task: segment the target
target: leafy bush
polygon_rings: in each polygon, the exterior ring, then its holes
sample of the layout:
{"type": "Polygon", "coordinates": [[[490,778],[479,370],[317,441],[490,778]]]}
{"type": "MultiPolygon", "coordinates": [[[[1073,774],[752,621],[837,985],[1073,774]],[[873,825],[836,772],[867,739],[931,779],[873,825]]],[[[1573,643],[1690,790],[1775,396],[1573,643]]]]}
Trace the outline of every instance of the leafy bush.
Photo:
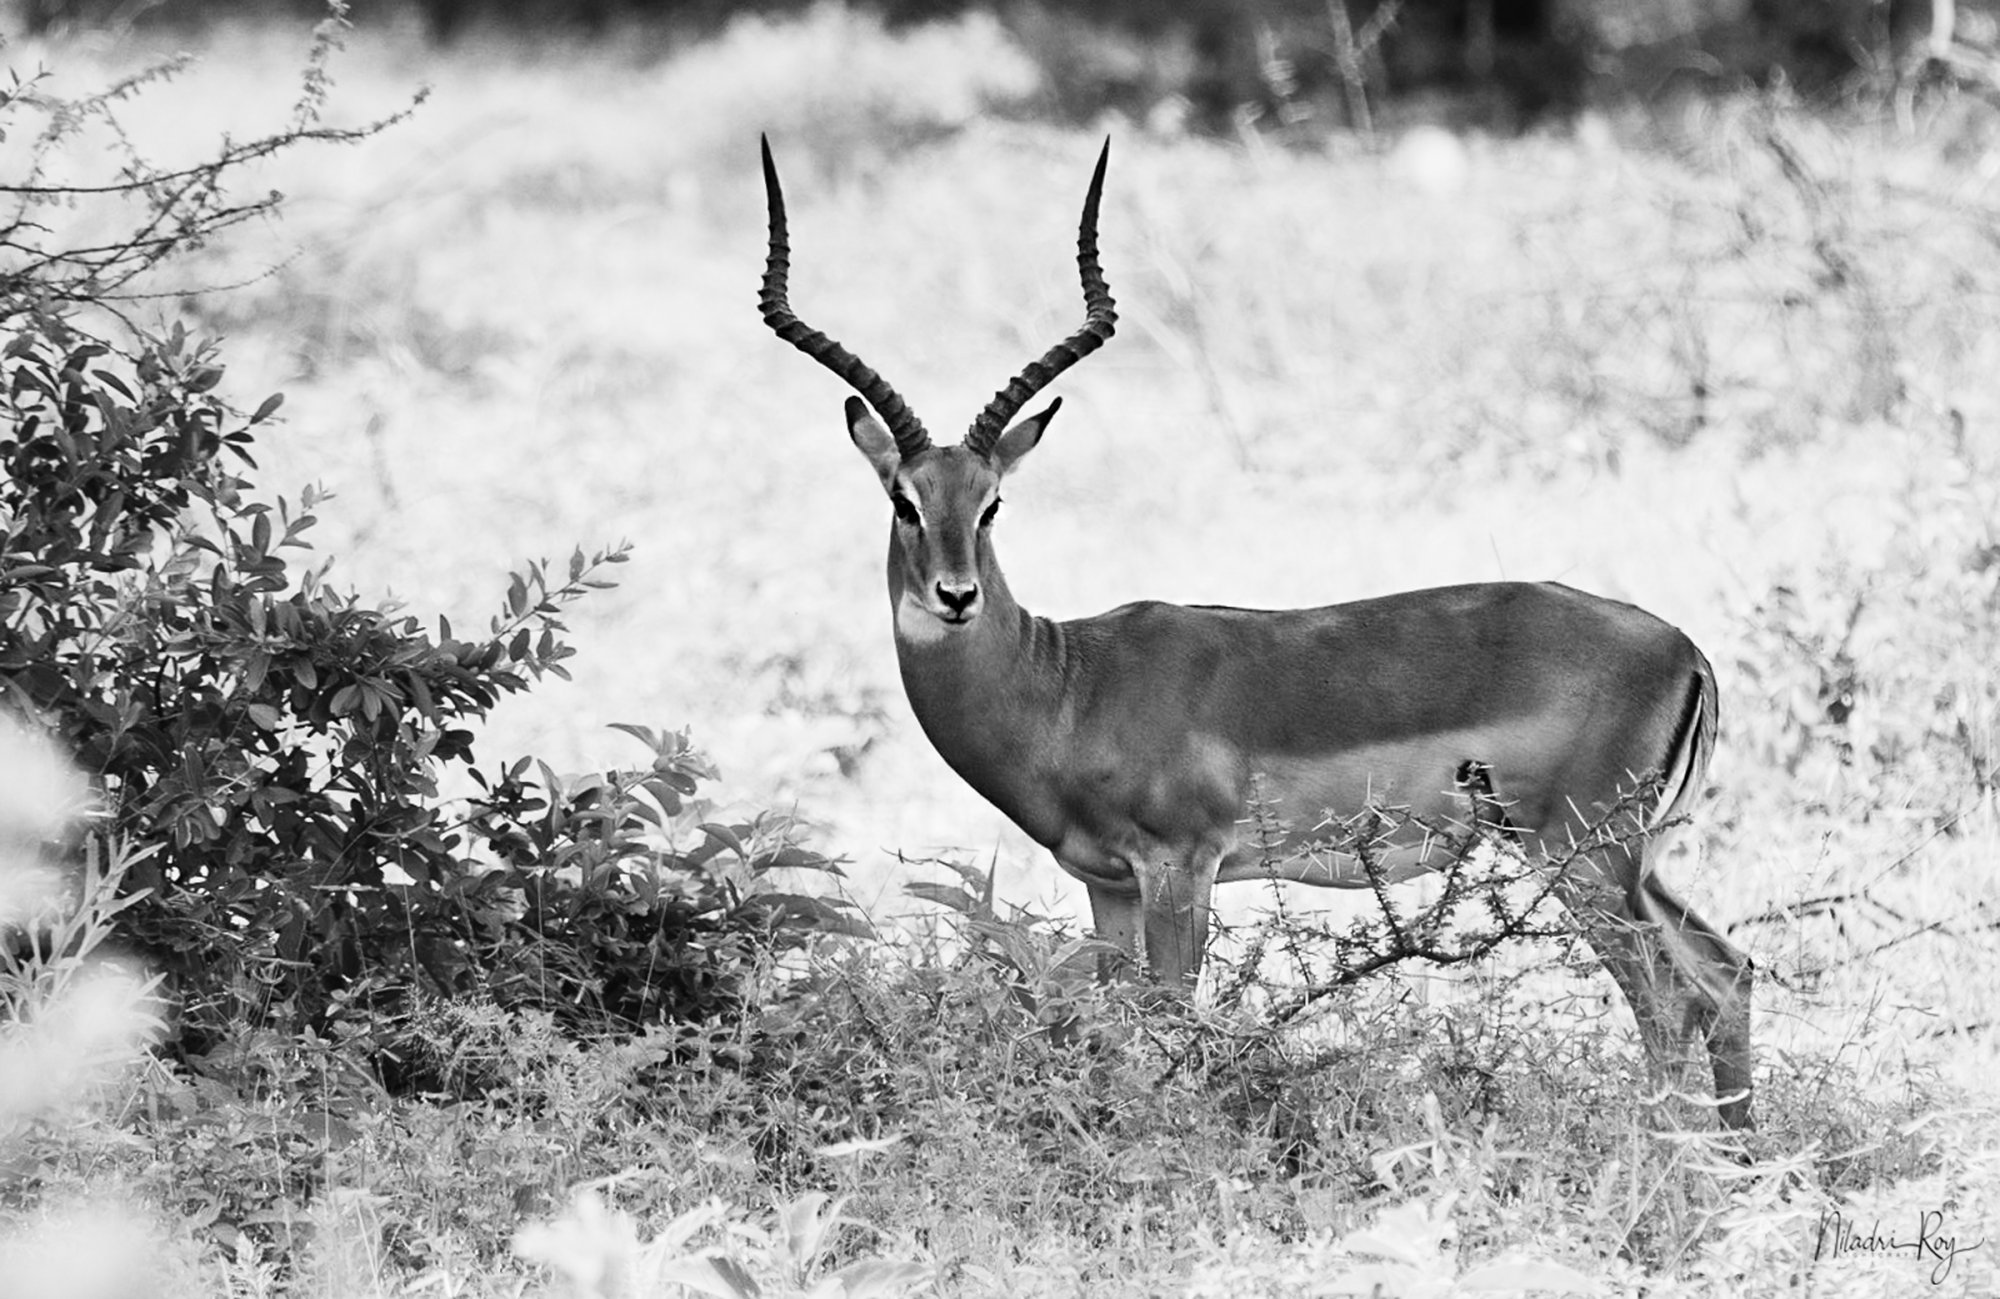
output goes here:
{"type": "Polygon", "coordinates": [[[274,202],[234,203],[224,184],[244,163],[306,142],[371,135],[316,126],[340,29],[339,8],[313,39],[300,100],[286,129],[244,145],[224,143],[209,161],[167,173],[124,144],[115,181],[81,190],[57,175],[60,149],[89,121],[121,140],[116,108],[182,64],[163,65],[86,99],[60,102],[27,85],[0,104],[0,119],[38,111],[45,121],[15,186],[0,287],[0,700],[54,736],[104,791],[106,832],[134,845],[119,930],[179,993],[181,1045],[199,1053],[240,1021],[322,1025],[346,1006],[373,1013],[417,987],[546,1008],[569,1028],[710,1015],[738,1004],[744,972],[817,926],[847,923],[833,906],[775,890],[770,871],[834,866],[799,847],[785,818],[710,826],[697,786],[713,774],[685,736],[625,727],[653,751],[643,769],[567,779],[524,758],[494,775],[474,764],[475,731],[499,698],[565,669],[563,611],[627,558],[623,545],[516,573],[486,630],[469,638],[327,585],[324,568],[301,567],[320,494],[265,501],[254,495],[252,443],[282,404],[274,395],[245,417],[224,399],[220,350],[175,325],[159,333],[92,331],[75,307],[144,291],[139,276],[274,202]],[[103,205],[96,219],[130,222],[125,233],[72,249],[37,214],[85,192],[103,205]],[[486,790],[469,808],[440,797],[453,769],[486,790]]]}
{"type": "Polygon", "coordinates": [[[183,993],[184,1029],[203,1041],[241,1015],[320,1023],[338,990],[363,980],[398,988],[419,977],[438,990],[551,1006],[568,1023],[714,1014],[736,996],[731,970],[838,913],[766,886],[772,869],[831,865],[792,844],[790,823],[770,817],[739,826],[705,826],[696,786],[710,771],[684,735],[625,728],[654,750],[646,769],[567,781],[522,759],[496,778],[474,766],[475,728],[498,699],[564,667],[563,607],[606,581],[625,549],[573,554],[560,575],[537,563],[516,575],[484,635],[466,638],[333,589],[311,568],[295,575],[286,552],[303,552],[317,499],[256,501],[243,470],[254,433],[279,406],[273,397],[244,419],[217,396],[222,370],[216,350],[174,329],[121,356],[53,311],[22,311],[0,357],[6,425],[0,440],[0,689],[56,735],[108,793],[111,830],[151,849],[129,878],[143,898],[124,915],[124,931],[183,993]],[[488,789],[469,811],[439,799],[441,773],[455,765],[488,789]]]}

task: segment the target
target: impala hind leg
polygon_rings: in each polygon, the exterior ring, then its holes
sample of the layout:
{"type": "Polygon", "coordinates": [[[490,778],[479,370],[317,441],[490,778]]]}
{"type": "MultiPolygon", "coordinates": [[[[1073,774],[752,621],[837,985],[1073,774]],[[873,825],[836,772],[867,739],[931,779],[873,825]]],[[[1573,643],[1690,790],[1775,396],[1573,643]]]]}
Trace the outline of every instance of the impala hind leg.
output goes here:
{"type": "Polygon", "coordinates": [[[1644,929],[1662,936],[1659,945],[1684,990],[1671,1007],[1682,1033],[1707,1045],[1720,1118],[1731,1129],[1747,1130],[1753,1127],[1751,1022],[1754,967],[1751,959],[1687,906],[1654,872],[1644,872],[1635,891],[1634,908],[1644,929]]]}
{"type": "Polygon", "coordinates": [[[1565,879],[1558,890],[1594,949],[1621,988],[1637,1022],[1650,1065],[1675,1090],[1690,1090],[1689,1046],[1697,1042],[1707,1047],[1721,1122],[1731,1129],[1746,1130],[1752,1126],[1750,1019],[1754,971],[1750,959],[1684,904],[1656,875],[1645,870],[1636,852],[1627,867],[1634,883],[1620,888],[1615,871],[1597,880],[1565,879]]]}

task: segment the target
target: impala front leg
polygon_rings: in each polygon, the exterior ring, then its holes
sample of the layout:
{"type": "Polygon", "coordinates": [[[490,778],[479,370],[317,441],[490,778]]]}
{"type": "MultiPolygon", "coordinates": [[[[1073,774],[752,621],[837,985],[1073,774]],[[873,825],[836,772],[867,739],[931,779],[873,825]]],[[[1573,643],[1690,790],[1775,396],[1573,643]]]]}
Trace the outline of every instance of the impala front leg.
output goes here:
{"type": "MultiPolygon", "coordinates": [[[[1115,945],[1138,961],[1143,961],[1140,949],[1140,896],[1135,887],[1120,888],[1107,884],[1088,882],[1087,886],[1095,934],[1098,939],[1115,945]]],[[[1112,972],[1112,963],[1108,958],[1100,962],[1100,978],[1108,978],[1112,972]]]]}
{"type": "Polygon", "coordinates": [[[1153,855],[1133,864],[1139,883],[1139,907],[1143,929],[1142,960],[1154,977],[1171,989],[1186,987],[1198,976],[1209,932],[1211,899],[1223,853],[1206,845],[1180,856],[1153,855]]]}

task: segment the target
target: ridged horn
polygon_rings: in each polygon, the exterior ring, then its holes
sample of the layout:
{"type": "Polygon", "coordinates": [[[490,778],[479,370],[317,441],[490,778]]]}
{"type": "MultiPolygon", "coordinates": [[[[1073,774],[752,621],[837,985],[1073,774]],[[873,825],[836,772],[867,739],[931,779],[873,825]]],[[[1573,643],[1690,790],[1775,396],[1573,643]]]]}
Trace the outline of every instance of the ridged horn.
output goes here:
{"type": "Polygon", "coordinates": [[[760,136],[769,225],[769,244],[759,303],[764,322],[781,338],[826,367],[854,388],[887,424],[902,458],[907,460],[931,446],[927,430],[902,398],[878,373],[830,337],[806,325],[790,309],[787,294],[789,248],[782,190],[767,137],[760,136]]]}
{"type": "Polygon", "coordinates": [[[1111,338],[1117,318],[1114,303],[1099,263],[1097,241],[1098,214],[1110,143],[1107,137],[1087,192],[1078,238],[1078,263],[1087,315],[1083,326],[1019,373],[974,420],[963,445],[983,456],[988,454],[1020,408],[1063,372],[1111,338]]]}

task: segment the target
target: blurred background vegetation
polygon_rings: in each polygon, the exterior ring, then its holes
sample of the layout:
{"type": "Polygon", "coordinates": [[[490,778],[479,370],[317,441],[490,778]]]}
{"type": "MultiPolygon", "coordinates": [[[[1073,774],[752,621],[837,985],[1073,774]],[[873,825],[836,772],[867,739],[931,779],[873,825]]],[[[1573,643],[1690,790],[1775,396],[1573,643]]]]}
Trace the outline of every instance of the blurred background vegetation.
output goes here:
{"type": "MultiPolygon", "coordinates": [[[[1371,128],[1385,93],[1393,115],[1415,112],[1493,127],[1526,124],[1612,97],[1682,88],[1725,89],[1783,78],[1809,96],[1831,96],[1949,73],[1953,64],[1994,48],[1997,28],[1993,0],[1348,0],[1195,0],[1167,5],[1140,0],[879,0],[850,8],[879,17],[891,30],[987,11],[1044,70],[1047,101],[1032,107],[1080,119],[1113,107],[1140,117],[1172,101],[1210,130],[1259,116],[1290,126],[1335,124],[1371,128]]],[[[355,0],[350,15],[359,26],[405,25],[439,45],[500,33],[615,38],[665,50],[712,35],[740,16],[779,17],[811,8],[816,0],[355,0]]],[[[16,0],[21,26],[31,35],[58,35],[113,26],[185,31],[239,18],[312,17],[321,8],[311,0],[16,0]]]]}

